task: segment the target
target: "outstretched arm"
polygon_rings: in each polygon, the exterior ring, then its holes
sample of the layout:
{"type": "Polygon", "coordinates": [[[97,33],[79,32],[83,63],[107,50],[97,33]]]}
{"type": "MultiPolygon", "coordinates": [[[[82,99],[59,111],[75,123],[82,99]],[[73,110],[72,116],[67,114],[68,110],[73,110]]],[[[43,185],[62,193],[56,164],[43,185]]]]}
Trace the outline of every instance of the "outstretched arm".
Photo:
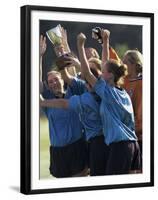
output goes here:
{"type": "Polygon", "coordinates": [[[46,50],[46,36],[45,38],[42,34],[40,37],[40,43],[39,47],[40,47],[39,51],[40,55],[40,93],[42,93],[43,89],[42,74],[42,62],[43,56],[46,50]]]}
{"type": "Polygon", "coordinates": [[[43,99],[43,98],[40,94],[40,106],[43,107],[55,108],[59,108],[68,109],[68,100],[64,99],[53,99],[47,100],[43,99]]]}
{"type": "Polygon", "coordinates": [[[92,87],[94,86],[97,80],[95,76],[92,74],[90,70],[88,61],[86,56],[85,51],[84,45],[86,40],[86,36],[82,33],[80,33],[77,37],[77,45],[78,49],[79,57],[81,64],[81,73],[84,74],[85,79],[87,80],[92,87]]]}

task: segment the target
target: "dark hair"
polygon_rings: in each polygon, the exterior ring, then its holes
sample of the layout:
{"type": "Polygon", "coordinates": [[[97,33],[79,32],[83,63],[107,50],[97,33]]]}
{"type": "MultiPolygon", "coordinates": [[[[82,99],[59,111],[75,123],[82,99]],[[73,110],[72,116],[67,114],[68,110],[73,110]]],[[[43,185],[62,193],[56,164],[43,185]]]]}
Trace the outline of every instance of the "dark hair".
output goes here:
{"type": "Polygon", "coordinates": [[[114,60],[110,59],[112,60],[107,61],[107,63],[106,63],[108,67],[108,72],[111,72],[114,76],[114,81],[116,85],[122,85],[124,81],[124,77],[128,75],[128,73],[127,66],[125,64],[118,62],[120,61],[114,60]]]}
{"type": "Polygon", "coordinates": [[[98,72],[102,72],[101,71],[95,68],[92,68],[90,69],[93,75],[97,78],[99,77],[101,73],[98,72]]]}

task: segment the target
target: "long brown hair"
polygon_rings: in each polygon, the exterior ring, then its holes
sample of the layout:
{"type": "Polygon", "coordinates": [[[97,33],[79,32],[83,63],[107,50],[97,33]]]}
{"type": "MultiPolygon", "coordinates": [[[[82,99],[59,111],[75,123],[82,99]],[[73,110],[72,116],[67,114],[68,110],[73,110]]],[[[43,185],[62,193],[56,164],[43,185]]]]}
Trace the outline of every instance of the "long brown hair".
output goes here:
{"type": "Polygon", "coordinates": [[[126,65],[116,60],[111,59],[107,61],[106,64],[108,68],[107,67],[108,72],[111,72],[114,76],[114,83],[118,86],[119,86],[123,85],[125,76],[129,75],[128,74],[128,69],[126,65]]]}

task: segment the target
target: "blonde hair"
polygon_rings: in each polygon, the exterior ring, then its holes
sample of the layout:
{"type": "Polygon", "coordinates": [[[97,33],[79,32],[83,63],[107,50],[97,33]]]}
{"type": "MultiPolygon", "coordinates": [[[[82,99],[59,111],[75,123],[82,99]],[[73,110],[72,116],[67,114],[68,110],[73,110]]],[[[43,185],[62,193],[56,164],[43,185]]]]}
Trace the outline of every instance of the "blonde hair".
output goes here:
{"type": "Polygon", "coordinates": [[[142,73],[143,61],[143,57],[141,53],[137,50],[128,50],[125,54],[124,56],[127,56],[128,61],[132,64],[136,64],[136,72],[139,73],[137,74],[142,73]]]}
{"type": "Polygon", "coordinates": [[[114,83],[119,86],[123,85],[125,76],[129,75],[128,74],[128,70],[127,65],[124,64],[119,62],[119,61],[111,59],[106,62],[108,72],[111,72],[114,76],[114,83]]]}
{"type": "Polygon", "coordinates": [[[90,48],[85,48],[86,57],[87,55],[88,57],[89,55],[91,56],[86,59],[93,58],[98,58],[99,60],[100,57],[96,49],[89,47],[90,48]]]}
{"type": "Polygon", "coordinates": [[[95,64],[100,71],[101,71],[101,63],[102,63],[100,59],[96,58],[91,58],[87,61],[90,63],[91,63],[95,64]]]}
{"type": "Polygon", "coordinates": [[[51,72],[50,70],[47,74],[47,79],[48,77],[48,76],[52,74],[52,75],[59,76],[61,78],[62,78],[61,73],[57,71],[53,70],[51,72]]]}

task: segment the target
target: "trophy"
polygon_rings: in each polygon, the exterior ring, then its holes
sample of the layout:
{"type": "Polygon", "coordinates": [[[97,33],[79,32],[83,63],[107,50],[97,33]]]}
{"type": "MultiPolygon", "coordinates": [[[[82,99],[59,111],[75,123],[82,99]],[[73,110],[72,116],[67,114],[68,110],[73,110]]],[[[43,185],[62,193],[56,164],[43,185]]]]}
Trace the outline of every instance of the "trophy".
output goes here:
{"type": "Polygon", "coordinates": [[[46,34],[49,39],[53,45],[54,50],[57,57],[56,64],[59,70],[62,70],[63,68],[68,66],[70,64],[67,61],[71,60],[70,59],[69,57],[71,56],[72,58],[72,53],[67,51],[66,52],[66,48],[63,43],[62,30],[63,30],[60,24],[57,25],[57,26],[47,31],[46,34]]]}
{"type": "Polygon", "coordinates": [[[62,41],[61,26],[60,24],[55,27],[51,29],[46,32],[47,36],[54,46],[59,45],[60,45],[62,41]]]}

